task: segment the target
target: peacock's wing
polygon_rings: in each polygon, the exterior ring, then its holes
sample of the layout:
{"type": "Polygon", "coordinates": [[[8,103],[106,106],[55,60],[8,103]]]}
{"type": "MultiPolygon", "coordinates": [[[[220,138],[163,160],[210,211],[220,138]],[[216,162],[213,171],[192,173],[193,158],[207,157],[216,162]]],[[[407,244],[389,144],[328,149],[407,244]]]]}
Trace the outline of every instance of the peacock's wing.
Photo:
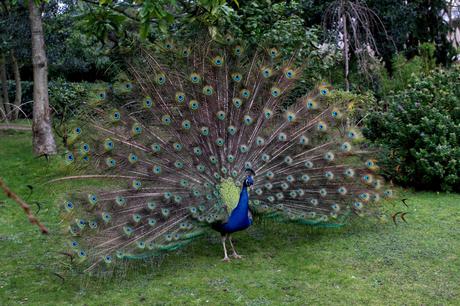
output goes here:
{"type": "Polygon", "coordinates": [[[169,42],[143,50],[129,62],[132,79],[118,82],[92,100],[84,121],[70,133],[66,161],[79,173],[73,178],[98,180],[103,181],[70,195],[64,204],[71,236],[70,247],[91,270],[103,263],[110,265],[115,260],[129,258],[144,258],[160,251],[176,249],[201,234],[207,225],[226,219],[233,203],[237,203],[236,186],[226,188],[224,184],[243,181],[245,167],[256,170],[256,192],[250,195],[253,205],[258,212],[309,223],[322,223],[350,213],[362,211],[371,200],[377,201],[381,180],[370,172],[375,166],[371,159],[363,169],[357,161],[363,152],[357,143],[358,130],[347,129],[340,110],[328,105],[324,98],[331,91],[325,84],[287,109],[282,107],[302,68],[293,66],[292,59],[283,60],[276,48],[252,52],[228,37],[223,42],[201,41],[186,47],[169,42]],[[367,191],[372,184],[377,191],[367,191]]]}

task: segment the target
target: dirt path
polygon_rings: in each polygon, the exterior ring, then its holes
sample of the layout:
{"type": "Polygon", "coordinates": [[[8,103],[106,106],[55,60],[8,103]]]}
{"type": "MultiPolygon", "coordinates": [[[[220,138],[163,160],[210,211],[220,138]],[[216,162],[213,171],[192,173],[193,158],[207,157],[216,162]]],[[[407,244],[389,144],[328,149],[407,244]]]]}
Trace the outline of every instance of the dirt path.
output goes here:
{"type": "Polygon", "coordinates": [[[0,130],[10,130],[25,131],[29,131],[31,130],[31,126],[18,124],[0,124],[0,130]]]}

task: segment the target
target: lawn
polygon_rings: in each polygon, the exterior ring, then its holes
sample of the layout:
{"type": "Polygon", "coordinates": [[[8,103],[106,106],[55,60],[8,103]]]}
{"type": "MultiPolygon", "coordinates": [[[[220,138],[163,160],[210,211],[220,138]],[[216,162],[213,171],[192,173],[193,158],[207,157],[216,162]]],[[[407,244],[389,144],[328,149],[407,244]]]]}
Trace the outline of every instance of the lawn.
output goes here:
{"type": "Polygon", "coordinates": [[[0,195],[0,305],[176,305],[180,304],[195,305],[343,305],[360,304],[385,305],[460,305],[460,194],[401,191],[400,195],[407,198],[408,208],[399,203],[392,209],[408,211],[407,224],[399,220],[397,227],[391,222],[384,224],[374,220],[358,220],[345,228],[321,230],[300,226],[272,223],[256,224],[249,230],[235,236],[237,248],[246,257],[227,263],[221,262],[222,252],[218,236],[203,239],[176,253],[168,255],[159,261],[142,263],[110,278],[73,276],[64,269],[70,260],[59,253],[64,243],[61,234],[59,211],[56,200],[70,185],[47,186],[40,183],[40,177],[46,177],[58,171],[56,163],[34,158],[31,154],[30,132],[0,131],[0,176],[21,196],[28,198],[29,191],[28,184],[34,185],[34,191],[29,200],[42,203],[38,217],[49,227],[51,235],[42,236],[36,227],[29,224],[24,214],[16,204],[0,195]]]}

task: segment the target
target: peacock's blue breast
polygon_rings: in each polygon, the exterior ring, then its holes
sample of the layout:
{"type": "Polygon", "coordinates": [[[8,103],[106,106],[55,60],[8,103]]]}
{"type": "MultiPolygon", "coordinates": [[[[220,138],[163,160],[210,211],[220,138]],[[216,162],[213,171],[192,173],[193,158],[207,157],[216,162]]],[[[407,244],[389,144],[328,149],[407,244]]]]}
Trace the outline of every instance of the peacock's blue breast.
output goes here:
{"type": "Polygon", "coordinates": [[[239,231],[246,229],[250,226],[251,226],[252,222],[246,214],[246,217],[240,218],[229,219],[227,223],[226,223],[222,226],[223,232],[230,233],[236,232],[239,231]]]}

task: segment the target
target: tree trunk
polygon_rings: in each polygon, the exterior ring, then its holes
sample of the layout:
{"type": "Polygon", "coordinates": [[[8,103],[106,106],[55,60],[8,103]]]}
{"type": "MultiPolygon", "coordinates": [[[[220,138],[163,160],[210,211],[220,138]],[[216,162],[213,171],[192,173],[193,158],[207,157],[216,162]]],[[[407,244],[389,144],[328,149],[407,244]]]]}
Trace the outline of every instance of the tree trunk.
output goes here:
{"type": "Polygon", "coordinates": [[[21,106],[22,100],[22,89],[20,72],[17,60],[15,56],[14,50],[12,50],[11,53],[11,57],[15,82],[16,87],[15,96],[14,106],[15,108],[13,112],[13,118],[14,120],[18,119],[19,111],[21,106]]]}
{"type": "Polygon", "coordinates": [[[1,91],[0,92],[0,121],[6,120],[6,116],[5,116],[6,114],[3,102],[3,95],[1,91]]]}
{"type": "Polygon", "coordinates": [[[6,120],[6,115],[5,106],[3,104],[3,94],[1,90],[0,91],[0,120],[6,120]]]}
{"type": "Polygon", "coordinates": [[[41,9],[32,1],[28,1],[29,15],[31,29],[32,51],[33,75],[33,122],[32,126],[33,138],[33,150],[36,155],[50,155],[56,153],[56,147],[52,132],[50,113],[48,91],[47,60],[46,55],[43,29],[41,15],[41,9]]]}
{"type": "Polygon", "coordinates": [[[345,85],[346,91],[349,91],[349,78],[348,80],[349,74],[349,54],[348,41],[347,22],[346,14],[345,13],[342,15],[343,27],[343,31],[344,55],[345,67],[344,71],[345,85]]]}
{"type": "Polygon", "coordinates": [[[8,87],[6,69],[5,56],[1,54],[0,61],[0,80],[2,84],[3,105],[6,117],[5,119],[9,119],[11,115],[11,107],[9,103],[8,91],[8,87]]]}

